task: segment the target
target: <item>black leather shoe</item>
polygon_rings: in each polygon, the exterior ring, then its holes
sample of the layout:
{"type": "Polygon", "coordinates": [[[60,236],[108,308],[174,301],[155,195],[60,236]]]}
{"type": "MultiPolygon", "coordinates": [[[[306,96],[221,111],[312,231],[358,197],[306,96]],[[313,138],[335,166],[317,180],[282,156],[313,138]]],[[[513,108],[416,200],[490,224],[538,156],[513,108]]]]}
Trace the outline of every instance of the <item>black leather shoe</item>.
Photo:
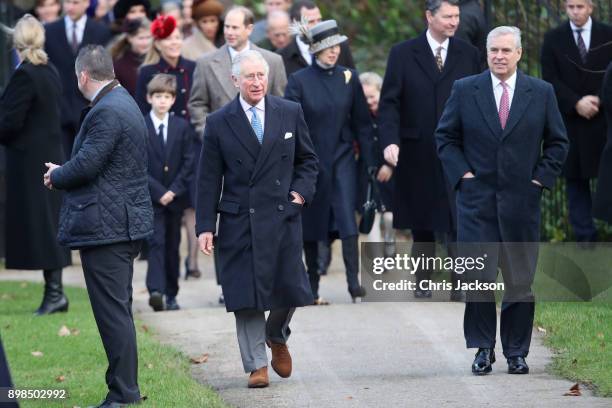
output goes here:
{"type": "Polygon", "coordinates": [[[430,298],[432,297],[432,293],[431,290],[422,290],[418,289],[414,291],[414,297],[417,298],[430,298]]]}
{"type": "Polygon", "coordinates": [[[493,349],[487,348],[479,348],[475,356],[474,361],[472,365],[472,373],[475,375],[484,375],[490,373],[492,370],[492,365],[495,361],[495,354],[493,349]]]}
{"type": "Polygon", "coordinates": [[[524,357],[518,357],[511,357],[507,359],[508,367],[508,374],[529,374],[529,368],[526,362],[524,357]]]}
{"type": "Polygon", "coordinates": [[[166,306],[165,310],[169,311],[180,310],[180,307],[176,301],[176,298],[174,297],[167,297],[166,300],[166,306]]]}
{"type": "Polygon", "coordinates": [[[158,291],[154,291],[150,293],[149,304],[153,309],[155,311],[163,311],[164,309],[163,295],[159,292],[158,291]]]}
{"type": "Polygon", "coordinates": [[[126,407],[134,405],[138,405],[147,400],[147,396],[143,396],[142,398],[133,402],[129,403],[120,403],[118,402],[105,400],[94,408],[119,408],[126,407]]]}

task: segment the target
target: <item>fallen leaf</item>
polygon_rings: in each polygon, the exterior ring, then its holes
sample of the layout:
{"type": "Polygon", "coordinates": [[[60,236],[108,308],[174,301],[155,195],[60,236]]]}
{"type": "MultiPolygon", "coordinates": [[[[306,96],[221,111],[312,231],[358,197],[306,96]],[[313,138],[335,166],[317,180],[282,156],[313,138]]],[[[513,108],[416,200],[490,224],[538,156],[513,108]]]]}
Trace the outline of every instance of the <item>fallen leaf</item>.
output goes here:
{"type": "Polygon", "coordinates": [[[346,399],[351,400],[354,398],[351,396],[347,396],[346,399]]]}
{"type": "Polygon", "coordinates": [[[544,334],[548,333],[546,332],[548,331],[544,328],[539,326],[537,328],[538,332],[540,332],[544,334]]]}
{"type": "Polygon", "coordinates": [[[58,382],[63,382],[65,381],[65,377],[64,375],[60,375],[54,379],[58,382]]]}
{"type": "Polygon", "coordinates": [[[146,333],[150,332],[149,331],[149,329],[147,325],[142,325],[142,330],[146,333]]]}
{"type": "Polygon", "coordinates": [[[576,383],[570,388],[569,392],[565,393],[564,396],[580,396],[582,395],[580,389],[580,387],[578,383],[576,383]]]}
{"type": "Polygon", "coordinates": [[[205,353],[200,356],[196,357],[191,357],[190,359],[191,363],[195,364],[199,364],[204,363],[208,361],[209,355],[208,353],[205,353]]]}
{"type": "Polygon", "coordinates": [[[6,324],[8,325],[4,326],[4,329],[8,330],[9,328],[10,330],[11,326],[10,324],[6,324]]]}
{"type": "Polygon", "coordinates": [[[574,358],[571,363],[572,365],[576,365],[578,363],[577,359],[574,358]]]}
{"type": "Polygon", "coordinates": [[[3,300],[13,300],[14,298],[14,296],[10,294],[6,293],[5,294],[4,292],[0,298],[3,300]]]}
{"type": "Polygon", "coordinates": [[[72,335],[74,336],[78,336],[80,334],[80,330],[75,328],[74,329],[70,329],[72,335]]]}
{"type": "Polygon", "coordinates": [[[604,339],[604,335],[601,331],[600,333],[597,333],[596,337],[599,339],[604,339]]]}
{"type": "Polygon", "coordinates": [[[21,288],[25,288],[29,285],[25,282],[22,282],[20,285],[21,288]]]}
{"type": "Polygon", "coordinates": [[[43,355],[44,354],[40,351],[32,351],[31,354],[32,356],[37,357],[42,357],[43,355]]]}
{"type": "Polygon", "coordinates": [[[148,369],[153,369],[153,367],[154,367],[152,363],[147,363],[146,366],[148,369]]]}
{"type": "Polygon", "coordinates": [[[67,326],[63,325],[59,330],[58,332],[58,336],[63,337],[69,336],[71,335],[71,331],[67,326]]]}

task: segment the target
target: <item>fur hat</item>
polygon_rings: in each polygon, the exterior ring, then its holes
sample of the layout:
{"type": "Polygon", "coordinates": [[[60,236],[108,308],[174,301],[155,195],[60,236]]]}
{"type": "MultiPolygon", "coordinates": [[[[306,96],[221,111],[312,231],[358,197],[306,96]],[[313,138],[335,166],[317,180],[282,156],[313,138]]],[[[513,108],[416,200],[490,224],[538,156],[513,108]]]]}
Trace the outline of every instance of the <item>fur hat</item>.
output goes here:
{"type": "Polygon", "coordinates": [[[113,12],[115,19],[120,20],[124,18],[128,13],[131,7],[140,5],[144,6],[146,15],[149,15],[151,5],[149,0],[120,0],[113,6],[113,12]]]}
{"type": "Polygon", "coordinates": [[[206,16],[216,16],[220,18],[224,11],[224,7],[223,4],[216,0],[195,0],[192,7],[192,17],[194,21],[196,21],[206,16]]]}
{"type": "Polygon", "coordinates": [[[155,40],[161,40],[166,38],[170,36],[174,31],[177,26],[176,19],[172,16],[168,15],[166,16],[162,15],[158,15],[158,17],[152,22],[151,27],[151,32],[155,40]]]}

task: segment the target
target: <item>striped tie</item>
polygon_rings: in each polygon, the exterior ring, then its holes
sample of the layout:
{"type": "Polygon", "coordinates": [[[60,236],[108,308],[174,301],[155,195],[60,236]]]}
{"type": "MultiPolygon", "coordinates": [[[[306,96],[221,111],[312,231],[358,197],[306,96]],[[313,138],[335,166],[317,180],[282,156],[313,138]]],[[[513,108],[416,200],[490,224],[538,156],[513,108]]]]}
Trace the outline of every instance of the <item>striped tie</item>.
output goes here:
{"type": "Polygon", "coordinates": [[[252,114],[251,123],[251,125],[256,136],[260,144],[262,144],[263,140],[263,129],[262,124],[257,114],[256,109],[255,107],[252,107],[249,109],[252,114]]]}
{"type": "Polygon", "coordinates": [[[586,46],[584,40],[582,36],[583,29],[581,28],[575,30],[577,34],[577,45],[581,59],[583,63],[586,63],[588,50],[587,52],[586,46]]]}

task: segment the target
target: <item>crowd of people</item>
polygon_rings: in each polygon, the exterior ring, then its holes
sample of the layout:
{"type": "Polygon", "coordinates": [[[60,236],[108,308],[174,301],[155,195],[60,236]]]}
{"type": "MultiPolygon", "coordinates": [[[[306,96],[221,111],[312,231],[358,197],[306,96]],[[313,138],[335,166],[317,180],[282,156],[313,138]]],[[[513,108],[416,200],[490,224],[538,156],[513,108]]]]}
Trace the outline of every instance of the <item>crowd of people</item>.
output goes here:
{"type": "MultiPolygon", "coordinates": [[[[372,239],[385,241],[385,255],[394,254],[394,230],[411,230],[413,255],[435,256],[435,242],[446,244],[450,256],[456,256],[455,242],[538,242],[541,189],[551,188],[560,173],[566,178],[570,220],[577,240],[587,246],[598,239],[593,216],[612,222],[608,171],[612,158],[612,138],[606,122],[612,123],[612,27],[592,19],[592,0],[565,0],[568,20],[545,35],[541,56],[543,82],[516,70],[522,54],[520,29],[500,26],[487,34],[477,0],[426,0],[426,26],[421,34],[390,49],[385,75],[356,72],[348,40],[335,20],[325,19],[311,0],[264,0],[266,16],[257,22],[252,9],[217,0],[163,0],[158,11],[146,0],[37,0],[34,9],[19,20],[13,31],[15,70],[0,100],[0,140],[7,152],[6,268],[44,270],[45,290],[37,315],[68,311],[68,300],[62,290],[62,269],[71,263],[68,248],[79,249],[96,321],[109,359],[108,394],[101,406],[139,401],[136,348],[131,309],[133,261],[139,252],[148,263],[146,283],[153,311],[178,310],[181,229],[184,225],[188,254],[184,261],[184,278],[199,278],[198,253],[214,254],[217,279],[227,311],[235,313],[240,348],[249,387],[268,386],[266,343],[272,350],[272,367],[283,378],[291,375],[291,359],[286,344],[295,307],[330,304],[319,295],[320,282],[329,267],[332,241],[340,239],[349,295],[354,301],[367,295],[360,282],[357,214],[363,203],[363,192],[370,179],[376,185],[378,218],[372,239]],[[600,173],[598,195],[592,200],[589,181],[600,173]],[[113,332],[129,333],[119,339],[113,332]]],[[[524,276],[518,296],[502,304],[501,337],[509,373],[525,374],[533,319],[532,267],[507,273],[524,276]]],[[[495,361],[495,299],[476,302],[463,290],[452,290],[450,300],[466,302],[464,326],[467,348],[477,348],[472,373],[487,374],[495,361]]],[[[416,298],[431,298],[432,291],[419,285],[434,272],[421,267],[416,273],[416,298]]],[[[498,254],[504,277],[513,264],[498,254]]]]}

